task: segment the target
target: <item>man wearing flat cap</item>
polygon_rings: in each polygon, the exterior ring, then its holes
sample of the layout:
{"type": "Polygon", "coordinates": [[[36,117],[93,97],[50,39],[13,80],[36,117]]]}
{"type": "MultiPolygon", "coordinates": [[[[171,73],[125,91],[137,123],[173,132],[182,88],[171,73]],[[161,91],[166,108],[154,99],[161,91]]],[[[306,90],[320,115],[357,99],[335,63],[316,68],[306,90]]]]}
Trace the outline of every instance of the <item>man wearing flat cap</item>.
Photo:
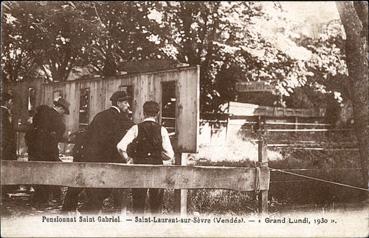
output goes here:
{"type": "MultiPolygon", "coordinates": [[[[58,143],[64,140],[64,135],[66,127],[63,120],[63,114],[69,114],[69,102],[60,97],[53,100],[53,106],[41,105],[37,107],[30,129],[26,133],[25,139],[28,149],[29,161],[47,161],[60,162],[59,155],[58,143]]],[[[34,204],[40,205],[47,202],[51,193],[59,199],[60,197],[60,190],[58,187],[45,185],[34,186],[35,192],[33,198],[34,204]]]]}
{"type": "MultiPolygon", "coordinates": [[[[116,149],[116,145],[119,141],[133,124],[133,123],[129,118],[129,101],[130,97],[123,91],[116,91],[110,98],[112,105],[110,108],[98,113],[93,119],[89,126],[85,135],[83,158],[83,162],[99,162],[122,163],[126,162],[120,155],[116,149]]],[[[98,212],[102,209],[103,201],[110,196],[112,189],[107,189],[93,188],[91,189],[86,189],[88,200],[83,209],[83,211],[90,212],[98,212]]],[[[77,202],[76,201],[76,195],[81,190],[75,189],[69,189],[65,199],[62,210],[65,211],[72,211],[76,209],[77,202]]],[[[119,207],[120,206],[119,201],[115,201],[119,207]]]]}

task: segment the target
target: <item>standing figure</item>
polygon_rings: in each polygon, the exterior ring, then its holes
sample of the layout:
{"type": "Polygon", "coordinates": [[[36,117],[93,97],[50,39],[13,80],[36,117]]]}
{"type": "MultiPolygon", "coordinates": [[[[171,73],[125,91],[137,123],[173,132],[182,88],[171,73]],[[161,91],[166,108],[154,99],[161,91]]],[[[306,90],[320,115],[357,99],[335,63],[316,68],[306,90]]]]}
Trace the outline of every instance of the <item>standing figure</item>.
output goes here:
{"type": "MultiPolygon", "coordinates": [[[[133,157],[133,164],[148,164],[159,165],[163,164],[163,160],[174,160],[174,153],[167,130],[156,122],[159,110],[159,104],[153,101],[148,101],[143,104],[144,121],[132,127],[117,145],[117,148],[124,158],[128,159],[129,157],[133,157]]],[[[146,188],[139,188],[137,189],[132,189],[133,205],[134,213],[143,214],[144,212],[146,198],[148,189],[146,188]]],[[[151,213],[156,214],[160,212],[163,201],[163,189],[159,189],[149,188],[149,196],[151,213]]]]}
{"type": "Polygon", "coordinates": [[[7,93],[3,93],[1,100],[1,160],[16,160],[16,134],[12,120],[11,109],[12,104],[13,106],[13,96],[7,93]]]}
{"type": "MultiPolygon", "coordinates": [[[[129,108],[130,106],[128,101],[130,97],[123,91],[117,91],[112,95],[110,99],[112,103],[111,107],[97,114],[93,119],[83,137],[83,148],[81,157],[83,162],[90,162],[123,163],[127,162],[120,155],[116,149],[116,145],[119,141],[133,124],[133,122],[128,118],[129,108]]],[[[121,206],[123,190],[100,188],[91,188],[86,190],[87,198],[87,202],[81,210],[88,212],[98,212],[102,210],[103,202],[113,191],[113,198],[116,206],[121,206]]],[[[73,211],[77,208],[78,202],[78,195],[82,189],[74,188],[69,188],[63,204],[62,211],[73,211]]]]}
{"type": "MultiPolygon", "coordinates": [[[[12,121],[11,108],[13,104],[13,96],[7,93],[3,93],[1,99],[1,140],[0,145],[1,143],[1,149],[0,160],[16,160],[16,133],[14,129],[14,125],[12,121]]],[[[17,186],[11,185],[2,185],[2,195],[6,196],[6,193],[10,192],[18,187],[17,186]]]]}
{"type": "MultiPolygon", "coordinates": [[[[58,98],[53,101],[53,106],[41,105],[36,108],[36,112],[33,118],[32,124],[30,128],[26,133],[25,139],[28,149],[29,161],[46,161],[61,162],[59,155],[58,143],[63,140],[63,136],[66,128],[63,119],[63,114],[69,114],[69,104],[64,98],[58,98]]],[[[46,203],[49,199],[49,195],[52,193],[58,198],[60,198],[60,191],[59,187],[46,185],[38,185],[34,187],[35,191],[33,198],[33,201],[38,204],[46,203]]]]}

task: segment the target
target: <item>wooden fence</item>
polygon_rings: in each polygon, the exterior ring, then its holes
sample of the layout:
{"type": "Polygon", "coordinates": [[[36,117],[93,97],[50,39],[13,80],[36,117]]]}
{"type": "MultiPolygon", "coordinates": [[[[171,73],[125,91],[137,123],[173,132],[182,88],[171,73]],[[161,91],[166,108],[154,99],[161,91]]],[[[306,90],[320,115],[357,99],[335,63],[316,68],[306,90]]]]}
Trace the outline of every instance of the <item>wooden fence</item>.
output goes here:
{"type": "MultiPolygon", "coordinates": [[[[156,165],[131,165],[111,163],[87,163],[37,162],[17,161],[1,160],[1,185],[29,184],[54,185],[73,187],[114,188],[155,188],[178,189],[227,189],[241,191],[259,191],[259,211],[265,213],[269,209],[267,204],[270,179],[270,172],[267,166],[266,149],[262,141],[260,144],[260,162],[260,167],[250,168],[238,167],[186,166],[176,165],[172,166],[156,165]]],[[[187,204],[182,204],[180,195],[176,200],[176,204],[181,204],[179,211],[186,214],[187,204]]]]}

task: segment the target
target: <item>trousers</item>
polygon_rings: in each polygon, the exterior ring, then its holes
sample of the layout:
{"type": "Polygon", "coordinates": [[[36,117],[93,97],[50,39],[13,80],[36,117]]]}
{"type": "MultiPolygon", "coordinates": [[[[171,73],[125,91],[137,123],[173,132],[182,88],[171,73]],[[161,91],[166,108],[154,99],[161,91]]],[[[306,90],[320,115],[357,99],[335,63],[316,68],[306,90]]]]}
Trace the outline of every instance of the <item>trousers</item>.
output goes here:
{"type": "Polygon", "coordinates": [[[152,214],[160,214],[161,212],[161,208],[163,201],[163,197],[164,189],[159,189],[149,188],[151,189],[143,188],[138,188],[136,189],[132,189],[133,207],[133,212],[137,214],[144,214],[146,197],[147,197],[147,192],[149,192],[149,199],[150,209],[152,214]]]}
{"type": "Polygon", "coordinates": [[[78,205],[79,199],[79,195],[84,191],[85,191],[87,199],[86,203],[82,206],[81,211],[88,212],[92,212],[96,213],[102,210],[104,200],[110,196],[113,198],[113,203],[115,210],[122,210],[126,208],[127,198],[127,189],[111,189],[91,188],[87,189],[83,188],[77,188],[69,187],[63,202],[62,211],[76,211],[78,205]]]}

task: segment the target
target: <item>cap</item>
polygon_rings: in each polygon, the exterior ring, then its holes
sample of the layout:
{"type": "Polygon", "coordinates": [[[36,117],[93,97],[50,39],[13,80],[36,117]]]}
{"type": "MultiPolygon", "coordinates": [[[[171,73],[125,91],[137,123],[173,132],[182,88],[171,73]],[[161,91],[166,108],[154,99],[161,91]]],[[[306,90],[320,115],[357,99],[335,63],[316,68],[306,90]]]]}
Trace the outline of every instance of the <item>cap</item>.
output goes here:
{"type": "Polygon", "coordinates": [[[111,95],[110,99],[112,102],[117,101],[124,101],[130,99],[130,98],[125,91],[117,91],[115,92],[114,92],[112,96],[111,95]]]}
{"type": "Polygon", "coordinates": [[[65,114],[68,114],[69,116],[69,109],[70,103],[63,98],[61,97],[59,98],[54,100],[54,102],[53,102],[55,106],[59,106],[63,107],[64,111],[65,109],[65,114]]]}

